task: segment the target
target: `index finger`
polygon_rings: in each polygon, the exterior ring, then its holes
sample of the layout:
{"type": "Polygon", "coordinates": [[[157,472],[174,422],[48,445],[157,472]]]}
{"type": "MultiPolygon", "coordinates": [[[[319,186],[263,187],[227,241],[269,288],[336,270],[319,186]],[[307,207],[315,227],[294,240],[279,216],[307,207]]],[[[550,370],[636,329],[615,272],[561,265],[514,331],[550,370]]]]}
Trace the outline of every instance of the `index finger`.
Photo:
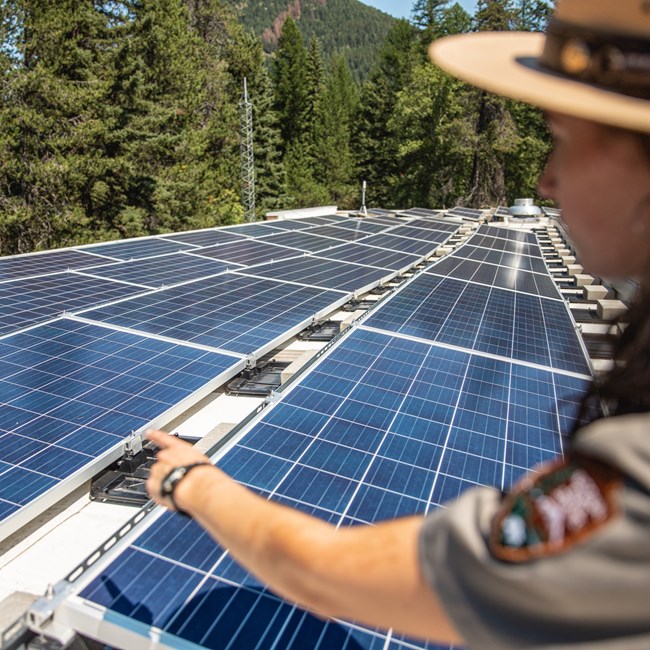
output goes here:
{"type": "Polygon", "coordinates": [[[162,431],[154,430],[148,430],[146,433],[147,438],[153,442],[162,449],[175,446],[179,444],[184,444],[179,438],[162,431]]]}

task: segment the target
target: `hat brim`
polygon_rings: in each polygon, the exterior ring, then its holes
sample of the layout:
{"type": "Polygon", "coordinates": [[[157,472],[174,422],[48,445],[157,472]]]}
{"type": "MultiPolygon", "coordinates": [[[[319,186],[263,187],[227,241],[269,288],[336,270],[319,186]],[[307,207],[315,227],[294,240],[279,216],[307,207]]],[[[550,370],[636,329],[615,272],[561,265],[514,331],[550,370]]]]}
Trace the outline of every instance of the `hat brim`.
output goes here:
{"type": "Polygon", "coordinates": [[[432,61],[454,76],[482,89],[528,103],[544,109],[636,131],[650,133],[650,101],[627,96],[563,76],[541,67],[538,62],[544,43],[544,34],[516,32],[482,32],[447,37],[434,41],[429,48],[429,55],[432,61]]]}

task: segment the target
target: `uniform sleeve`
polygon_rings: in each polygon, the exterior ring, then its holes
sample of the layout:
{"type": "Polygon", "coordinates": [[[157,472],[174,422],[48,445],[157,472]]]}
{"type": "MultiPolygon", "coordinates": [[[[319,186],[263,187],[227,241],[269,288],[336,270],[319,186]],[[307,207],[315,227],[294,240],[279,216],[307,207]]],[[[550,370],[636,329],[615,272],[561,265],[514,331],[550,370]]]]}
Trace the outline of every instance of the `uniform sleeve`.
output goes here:
{"type": "Polygon", "coordinates": [[[650,517],[648,495],[633,488],[622,488],[620,514],[580,543],[567,550],[525,562],[511,563],[494,557],[487,542],[493,519],[501,506],[501,495],[496,491],[484,488],[468,491],[448,508],[442,508],[425,519],[420,535],[419,548],[422,571],[469,648],[477,650],[515,649],[558,650],[638,650],[650,648],[650,544],[648,540],[650,517]]]}

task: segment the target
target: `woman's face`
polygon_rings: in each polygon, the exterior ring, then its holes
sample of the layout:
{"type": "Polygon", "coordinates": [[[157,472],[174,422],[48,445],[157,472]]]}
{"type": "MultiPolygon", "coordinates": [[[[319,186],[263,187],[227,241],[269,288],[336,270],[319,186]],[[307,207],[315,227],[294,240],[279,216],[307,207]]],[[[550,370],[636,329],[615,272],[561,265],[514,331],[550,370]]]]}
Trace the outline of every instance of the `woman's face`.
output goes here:
{"type": "Polygon", "coordinates": [[[539,193],[558,202],[571,239],[579,254],[579,261],[589,273],[609,279],[642,276],[650,260],[650,162],[638,138],[631,134],[606,127],[581,119],[549,112],[547,120],[556,145],[539,182],[539,193]]]}

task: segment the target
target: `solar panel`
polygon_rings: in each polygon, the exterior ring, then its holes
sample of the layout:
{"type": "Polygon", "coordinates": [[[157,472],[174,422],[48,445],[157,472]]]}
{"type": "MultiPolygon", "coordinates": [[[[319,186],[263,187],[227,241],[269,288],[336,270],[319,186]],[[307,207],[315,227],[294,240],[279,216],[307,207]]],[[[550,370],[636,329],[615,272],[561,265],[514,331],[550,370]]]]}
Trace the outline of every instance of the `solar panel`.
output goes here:
{"type": "Polygon", "coordinates": [[[420,256],[427,256],[433,253],[438,246],[438,242],[431,242],[394,235],[391,233],[372,235],[362,241],[364,244],[390,250],[414,254],[420,256]]]}
{"type": "Polygon", "coordinates": [[[162,238],[203,247],[228,242],[241,241],[245,239],[242,235],[225,231],[222,229],[210,229],[204,230],[178,233],[166,235],[163,235],[162,238]]]}
{"type": "Polygon", "coordinates": [[[315,225],[310,223],[305,223],[303,219],[279,219],[277,220],[273,220],[269,222],[275,229],[284,230],[300,230],[312,228],[315,225]]]}
{"type": "Polygon", "coordinates": [[[413,239],[430,242],[438,244],[442,243],[448,239],[451,233],[449,232],[413,227],[409,225],[402,225],[391,229],[387,234],[413,238],[413,239]]]}
{"type": "Polygon", "coordinates": [[[508,268],[512,268],[539,273],[547,274],[548,270],[544,261],[538,257],[533,257],[500,251],[487,248],[474,246],[470,243],[466,243],[453,252],[455,257],[487,262],[508,268]]]}
{"type": "Polygon", "coordinates": [[[420,208],[414,207],[399,213],[403,216],[426,217],[435,217],[439,216],[444,211],[438,210],[433,210],[424,208],[420,208]]]}
{"type": "Polygon", "coordinates": [[[342,240],[313,234],[311,230],[308,232],[303,231],[297,232],[287,232],[265,237],[260,240],[265,242],[288,247],[308,252],[317,252],[340,244],[342,240]]]}
{"type": "Polygon", "coordinates": [[[62,249],[47,252],[4,257],[0,258],[0,282],[4,281],[55,273],[98,264],[103,262],[110,263],[111,259],[72,249],[62,249]]]}
{"type": "Polygon", "coordinates": [[[223,232],[240,234],[249,237],[260,237],[272,234],[281,230],[273,226],[274,222],[265,222],[263,223],[257,223],[243,224],[232,226],[227,226],[223,228],[223,232]]]}
{"type": "Polygon", "coordinates": [[[459,224],[455,222],[447,222],[440,218],[430,218],[424,219],[420,218],[418,219],[412,219],[407,222],[408,226],[421,229],[434,230],[442,232],[453,233],[459,229],[459,224]]]}
{"type": "Polygon", "coordinates": [[[314,228],[309,231],[312,234],[344,241],[355,241],[367,237],[369,233],[362,230],[361,229],[343,228],[336,226],[320,226],[314,228]]]}
{"type": "MultiPolygon", "coordinates": [[[[524,471],[525,464],[555,455],[562,447],[555,393],[569,390],[573,395],[585,385],[583,380],[361,328],[344,340],[220,459],[219,465],[256,492],[342,526],[373,522],[406,514],[425,513],[471,486],[489,484],[501,488],[524,471]],[[531,388],[540,390],[532,399],[531,388]]],[[[126,625],[145,644],[155,630],[171,648],[191,643],[204,648],[431,648],[435,646],[351,624],[317,619],[280,600],[239,567],[193,523],[166,512],[128,545],[118,558],[81,583],[73,604],[82,631],[102,629],[101,620],[126,625]]],[[[575,406],[572,396],[567,397],[567,405],[575,406]]]]}
{"type": "MultiPolygon", "coordinates": [[[[337,224],[337,228],[344,228],[368,234],[374,234],[385,231],[389,226],[388,224],[382,223],[376,223],[375,220],[369,219],[350,219],[349,221],[337,224]]],[[[389,224],[392,225],[396,224],[389,224]]]]}
{"type": "Polygon", "coordinates": [[[66,490],[72,489],[99,470],[96,464],[104,455],[104,466],[123,453],[122,443],[127,436],[159,417],[219,376],[229,371],[233,374],[244,364],[241,358],[176,344],[64,318],[0,340],[0,537],[6,536],[47,505],[42,503],[37,509],[36,501],[67,484],[66,490]],[[105,458],[113,450],[113,458],[105,458]]]}
{"type": "Polygon", "coordinates": [[[123,301],[97,309],[83,312],[85,318],[135,330],[249,355],[271,345],[279,338],[289,338],[294,330],[303,329],[318,313],[344,303],[348,295],[342,292],[306,287],[264,279],[256,279],[236,274],[228,274],[146,294],[136,299],[123,301]]]}
{"type": "Polygon", "coordinates": [[[492,250],[504,251],[520,255],[527,255],[535,257],[543,257],[537,243],[530,243],[502,238],[489,235],[474,234],[469,241],[473,246],[485,248],[492,250]]]}
{"type": "Polygon", "coordinates": [[[141,260],[117,263],[80,271],[81,274],[121,281],[154,288],[173,285],[218,274],[228,270],[234,270],[242,267],[235,263],[218,261],[201,256],[189,255],[185,253],[175,253],[141,260]]]}
{"type": "MultiPolygon", "coordinates": [[[[435,265],[403,286],[317,361],[299,382],[280,391],[279,398],[239,435],[217,461],[226,471],[258,493],[342,526],[430,511],[474,485],[488,485],[504,490],[532,465],[563,452],[562,434],[576,410],[578,397],[589,380],[589,369],[564,302],[525,292],[540,289],[536,283],[505,289],[482,282],[505,282],[514,269],[450,257],[443,260],[466,274],[473,264],[473,281],[437,276],[435,265]]],[[[76,629],[111,644],[113,631],[129,635],[130,647],[148,647],[155,638],[169,647],[250,648],[432,648],[436,646],[342,622],[320,620],[282,601],[241,568],[194,523],[158,509],[121,546],[82,577],[62,607],[74,614],[76,629]]],[[[528,244],[490,236],[493,245],[528,244]]],[[[396,236],[397,242],[422,243],[396,236]]],[[[377,243],[387,235],[369,237],[377,243]]]]}
{"type": "Polygon", "coordinates": [[[121,298],[142,293],[148,289],[142,286],[133,286],[99,278],[87,277],[71,272],[38,277],[26,278],[0,283],[0,335],[11,333],[23,328],[40,323],[65,313],[112,301],[121,298]]]}
{"type": "Polygon", "coordinates": [[[529,272],[517,267],[505,268],[495,264],[466,259],[458,260],[455,255],[451,257],[447,257],[426,271],[438,275],[471,281],[492,286],[524,292],[556,299],[560,299],[561,295],[557,287],[547,273],[542,274],[529,272]]]}
{"type": "Polygon", "coordinates": [[[524,242],[532,245],[537,244],[537,240],[535,234],[527,231],[513,230],[497,226],[481,225],[476,232],[480,235],[487,235],[512,241],[524,242]]]}
{"type": "Polygon", "coordinates": [[[477,220],[482,216],[483,212],[482,210],[475,209],[458,206],[448,210],[446,214],[449,216],[455,216],[460,217],[464,219],[477,220]]]}
{"type": "Polygon", "coordinates": [[[386,280],[394,276],[395,272],[368,266],[310,256],[303,257],[250,267],[241,273],[249,274],[261,277],[294,282],[305,285],[314,286],[349,292],[356,292],[373,288],[382,280],[386,280]]]}
{"type": "Polygon", "coordinates": [[[247,239],[233,243],[228,243],[196,250],[194,254],[202,256],[246,266],[273,260],[277,260],[292,257],[303,254],[305,251],[298,251],[294,249],[257,240],[247,239]]]}
{"type": "Polygon", "coordinates": [[[143,238],[121,241],[115,241],[102,244],[95,244],[77,248],[80,250],[113,258],[119,260],[141,259],[186,250],[192,250],[194,247],[190,245],[166,239],[153,237],[143,237],[143,238]]]}
{"type": "Polygon", "coordinates": [[[317,253],[318,256],[336,260],[353,262],[370,266],[398,271],[407,269],[422,260],[421,256],[401,252],[386,250],[358,243],[345,244],[317,253]]]}

